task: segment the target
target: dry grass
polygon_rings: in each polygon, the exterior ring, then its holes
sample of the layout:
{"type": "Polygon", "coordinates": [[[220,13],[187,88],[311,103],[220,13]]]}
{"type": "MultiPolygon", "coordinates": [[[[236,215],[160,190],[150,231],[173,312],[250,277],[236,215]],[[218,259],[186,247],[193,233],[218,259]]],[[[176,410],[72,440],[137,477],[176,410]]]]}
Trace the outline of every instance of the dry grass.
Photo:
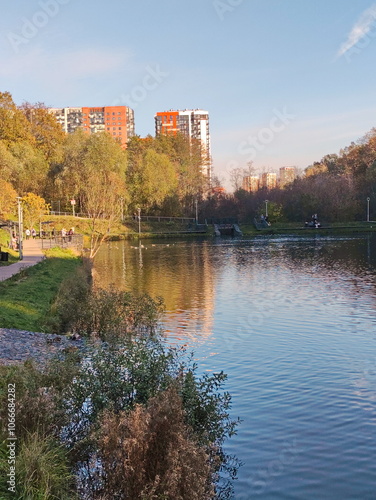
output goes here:
{"type": "Polygon", "coordinates": [[[156,499],[177,500],[205,500],[213,498],[214,492],[211,483],[211,469],[207,452],[195,442],[184,421],[184,414],[181,398],[173,387],[150,399],[146,408],[138,404],[131,413],[122,412],[118,415],[107,413],[103,417],[101,430],[102,436],[99,443],[101,461],[105,471],[104,492],[99,493],[97,497],[103,499],[124,498],[148,500],[156,499]]]}

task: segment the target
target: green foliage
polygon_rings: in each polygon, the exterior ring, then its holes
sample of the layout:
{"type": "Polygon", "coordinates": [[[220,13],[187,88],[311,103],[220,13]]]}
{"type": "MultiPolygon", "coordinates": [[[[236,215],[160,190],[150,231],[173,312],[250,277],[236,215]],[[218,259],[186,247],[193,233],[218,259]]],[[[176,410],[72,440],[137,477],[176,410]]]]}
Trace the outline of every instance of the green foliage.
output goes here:
{"type": "MultiPolygon", "coordinates": [[[[31,500],[71,500],[78,498],[74,491],[73,477],[67,459],[67,453],[55,439],[43,436],[36,432],[32,434],[28,434],[18,447],[15,466],[16,470],[16,494],[9,491],[6,482],[6,475],[9,471],[8,467],[1,465],[0,493],[2,499],[31,500]]],[[[2,463],[6,464],[7,452],[5,446],[6,440],[0,448],[1,459],[2,463]]]]}
{"type": "MultiPolygon", "coordinates": [[[[76,459],[89,468],[98,447],[98,433],[103,411],[108,410],[115,413],[133,411],[136,405],[147,405],[150,400],[170,387],[175,387],[182,400],[184,411],[184,423],[191,429],[195,442],[210,456],[211,468],[211,483],[217,482],[220,477],[223,485],[217,490],[217,498],[231,498],[231,479],[235,477],[238,466],[236,460],[224,454],[223,447],[224,440],[234,433],[237,423],[229,417],[230,397],[228,393],[221,394],[222,386],[226,378],[223,373],[200,377],[195,376],[196,367],[190,367],[190,362],[186,360],[184,351],[165,347],[159,337],[138,337],[122,340],[120,344],[101,345],[88,355],[90,362],[83,364],[74,384],[70,386],[66,396],[67,406],[66,410],[70,416],[71,424],[66,430],[66,438],[76,459]]],[[[96,480],[90,487],[95,488],[96,480]]]]}
{"type": "Polygon", "coordinates": [[[146,294],[139,296],[134,295],[128,292],[95,288],[91,289],[91,262],[86,260],[84,267],[80,267],[74,275],[68,277],[62,282],[51,310],[49,320],[45,323],[46,328],[56,333],[74,332],[85,336],[89,335],[106,340],[137,334],[152,334],[156,332],[156,327],[163,309],[163,302],[161,298],[154,300],[146,294]]]}
{"type": "MultiPolygon", "coordinates": [[[[123,494],[127,486],[122,479],[124,470],[113,461],[116,456],[123,461],[129,459],[129,442],[135,443],[135,458],[147,465],[147,480],[140,498],[153,498],[152,493],[161,498],[177,498],[177,491],[188,493],[180,498],[212,498],[210,491],[215,487],[215,499],[232,498],[231,478],[235,477],[238,464],[224,453],[223,446],[225,439],[234,433],[237,422],[231,420],[229,413],[231,399],[228,393],[221,393],[226,377],[223,373],[198,376],[196,367],[181,349],[167,348],[162,338],[156,331],[156,320],[159,309],[158,303],[146,297],[138,304],[139,299],[128,295],[108,298],[102,293],[96,297],[109,302],[100,313],[104,324],[112,325],[113,306],[125,308],[127,316],[131,318],[133,335],[107,336],[107,341],[88,344],[80,364],[78,355],[55,360],[38,369],[33,363],[10,367],[0,367],[0,417],[4,420],[6,413],[7,383],[15,383],[16,390],[17,435],[19,439],[19,483],[25,498],[70,498],[68,491],[71,487],[71,471],[77,471],[78,491],[84,491],[93,498],[114,498],[113,493],[123,494]],[[124,428],[124,440],[113,447],[114,430],[124,428]],[[66,453],[57,444],[57,437],[62,439],[66,453]],[[133,428],[136,433],[128,434],[128,428],[133,428]],[[114,429],[113,422],[121,426],[114,429]],[[95,467],[103,462],[103,468],[95,467]]],[[[135,471],[133,466],[128,477],[138,492],[145,469],[135,471]]]]}
{"type": "Polygon", "coordinates": [[[18,274],[7,280],[0,283],[0,326],[8,328],[17,328],[32,331],[41,331],[48,317],[51,305],[64,278],[74,273],[81,261],[78,257],[68,250],[63,251],[59,250],[58,255],[54,249],[46,253],[48,258],[32,267],[26,268],[23,272],[18,274]]]}
{"type": "Polygon", "coordinates": [[[75,331],[79,330],[78,326],[84,322],[87,315],[87,308],[91,287],[91,264],[85,258],[84,265],[77,267],[75,272],[67,276],[62,282],[52,305],[47,319],[44,324],[44,328],[48,331],[54,333],[65,333],[71,331],[75,331]]]}

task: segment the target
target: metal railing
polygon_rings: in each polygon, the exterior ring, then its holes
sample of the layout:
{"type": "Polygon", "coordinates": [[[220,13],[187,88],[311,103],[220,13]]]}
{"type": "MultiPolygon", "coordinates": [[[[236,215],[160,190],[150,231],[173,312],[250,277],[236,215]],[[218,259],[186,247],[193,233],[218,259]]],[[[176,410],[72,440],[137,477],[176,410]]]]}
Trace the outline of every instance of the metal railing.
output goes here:
{"type": "Polygon", "coordinates": [[[49,234],[49,235],[42,236],[41,241],[42,248],[45,249],[52,248],[57,246],[63,248],[68,248],[73,247],[81,251],[83,248],[83,235],[79,234],[67,235],[66,236],[49,234]]]}
{"type": "MultiPolygon", "coordinates": [[[[140,220],[146,222],[173,222],[190,223],[195,222],[196,218],[178,217],[154,216],[149,216],[141,215],[140,220]]],[[[123,222],[130,221],[138,221],[139,219],[137,214],[133,216],[127,216],[123,218],[123,222]]]]}

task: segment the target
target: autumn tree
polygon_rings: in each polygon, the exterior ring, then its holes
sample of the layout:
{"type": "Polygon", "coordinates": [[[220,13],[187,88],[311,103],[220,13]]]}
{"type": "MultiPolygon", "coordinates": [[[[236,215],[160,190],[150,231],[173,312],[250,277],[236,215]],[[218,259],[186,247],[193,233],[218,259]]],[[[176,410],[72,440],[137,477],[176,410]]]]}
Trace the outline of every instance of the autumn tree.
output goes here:
{"type": "Polygon", "coordinates": [[[34,138],[31,132],[30,124],[21,110],[19,110],[13,101],[11,94],[8,92],[0,92],[0,140],[4,142],[6,146],[8,146],[13,143],[24,142],[34,143],[34,138]]]}
{"type": "Polygon", "coordinates": [[[48,214],[49,210],[49,206],[43,198],[30,192],[25,195],[22,200],[23,202],[23,212],[25,227],[34,228],[36,224],[41,222],[44,215],[48,214]]]}
{"type": "Polygon", "coordinates": [[[17,194],[10,183],[4,180],[0,179],[0,216],[5,219],[9,217],[10,215],[14,214],[16,207],[16,202],[17,194]]]}
{"type": "Polygon", "coordinates": [[[90,240],[90,258],[94,258],[102,243],[108,236],[115,222],[120,220],[121,206],[128,198],[125,181],[125,174],[127,166],[127,154],[116,141],[107,133],[89,135],[79,130],[67,138],[64,148],[62,165],[57,173],[55,181],[67,199],[74,198],[78,200],[79,209],[90,218],[91,235],[90,240]],[[105,222],[106,230],[102,229],[105,222]]]}
{"type": "Polygon", "coordinates": [[[38,149],[42,152],[49,163],[55,163],[61,161],[62,150],[62,146],[66,135],[61,126],[57,121],[54,115],[49,112],[49,111],[43,103],[32,104],[28,102],[24,102],[19,108],[24,114],[30,125],[30,131],[34,138],[38,149]]]}

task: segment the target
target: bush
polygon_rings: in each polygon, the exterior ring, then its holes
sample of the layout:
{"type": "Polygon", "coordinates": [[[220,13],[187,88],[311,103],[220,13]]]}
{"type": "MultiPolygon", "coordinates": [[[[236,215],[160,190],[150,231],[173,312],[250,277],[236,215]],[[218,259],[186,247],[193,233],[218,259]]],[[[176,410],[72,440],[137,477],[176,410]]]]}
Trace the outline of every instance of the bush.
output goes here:
{"type": "MultiPolygon", "coordinates": [[[[181,398],[185,425],[190,430],[193,442],[209,456],[210,468],[210,484],[215,484],[215,498],[232,498],[232,480],[235,476],[239,465],[237,461],[224,453],[223,446],[225,439],[234,433],[237,422],[230,419],[229,412],[231,399],[228,393],[221,394],[221,390],[226,377],[223,373],[204,376],[200,379],[195,375],[196,367],[186,360],[185,351],[165,348],[161,339],[156,336],[152,338],[123,339],[121,344],[101,345],[87,355],[88,362],[83,365],[74,382],[67,390],[65,399],[67,412],[70,416],[70,425],[64,429],[64,436],[76,463],[80,464],[81,491],[91,491],[93,495],[98,495],[98,480],[99,468],[94,472],[93,464],[102,463],[102,457],[98,453],[98,442],[103,412],[110,412],[114,415],[133,412],[138,405],[148,406],[152,400],[163,392],[175,388],[181,398]]],[[[150,488],[157,486],[151,481],[150,488]]],[[[163,438],[159,444],[163,446],[163,438]]],[[[139,409],[137,415],[141,414],[139,409]]]]}
{"type": "Polygon", "coordinates": [[[192,432],[185,423],[182,401],[176,389],[172,387],[150,399],[146,407],[137,404],[133,411],[116,414],[108,412],[101,419],[99,447],[99,455],[102,467],[101,476],[102,488],[93,498],[123,498],[149,500],[160,498],[172,500],[204,500],[213,498],[214,490],[211,480],[211,466],[205,448],[196,443],[192,432]]]}
{"type": "Polygon", "coordinates": [[[91,262],[85,259],[83,266],[78,268],[77,272],[64,280],[60,287],[56,298],[50,310],[49,317],[44,326],[47,330],[57,333],[75,332],[85,336],[94,336],[104,340],[135,334],[151,334],[155,333],[163,308],[163,300],[158,296],[155,300],[146,294],[137,296],[129,292],[97,288],[92,288],[91,271],[91,262]]]}
{"type": "Polygon", "coordinates": [[[77,267],[76,272],[67,277],[61,284],[44,326],[45,329],[54,333],[65,333],[75,329],[75,326],[86,320],[87,304],[89,300],[91,287],[91,266],[89,260],[85,259],[82,266],[77,267]]]}

